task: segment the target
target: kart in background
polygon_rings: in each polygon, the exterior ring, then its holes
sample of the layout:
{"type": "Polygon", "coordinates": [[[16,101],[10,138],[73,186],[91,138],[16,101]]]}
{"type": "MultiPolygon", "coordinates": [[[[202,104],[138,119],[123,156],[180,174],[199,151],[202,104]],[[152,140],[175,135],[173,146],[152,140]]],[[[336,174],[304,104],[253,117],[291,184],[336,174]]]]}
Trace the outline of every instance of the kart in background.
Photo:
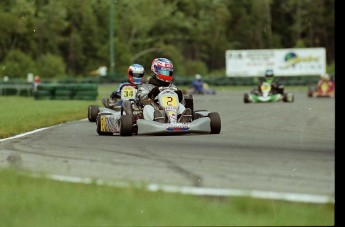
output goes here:
{"type": "Polygon", "coordinates": [[[210,89],[207,83],[205,83],[204,82],[203,87],[202,91],[201,89],[199,90],[192,86],[188,89],[187,93],[190,94],[195,95],[193,94],[202,95],[214,95],[216,94],[216,90],[211,88],[210,89]]]}
{"type": "Polygon", "coordinates": [[[282,93],[284,94],[276,93],[272,93],[272,86],[271,84],[267,82],[263,82],[261,86],[261,93],[256,91],[254,89],[249,93],[245,93],[243,97],[244,103],[261,103],[278,102],[282,102],[280,101],[287,102],[294,102],[294,94],[292,93],[282,93]]]}
{"type": "Polygon", "coordinates": [[[331,98],[335,97],[334,86],[327,81],[324,81],[319,87],[317,86],[309,86],[307,94],[308,97],[331,97],[331,98]]]}

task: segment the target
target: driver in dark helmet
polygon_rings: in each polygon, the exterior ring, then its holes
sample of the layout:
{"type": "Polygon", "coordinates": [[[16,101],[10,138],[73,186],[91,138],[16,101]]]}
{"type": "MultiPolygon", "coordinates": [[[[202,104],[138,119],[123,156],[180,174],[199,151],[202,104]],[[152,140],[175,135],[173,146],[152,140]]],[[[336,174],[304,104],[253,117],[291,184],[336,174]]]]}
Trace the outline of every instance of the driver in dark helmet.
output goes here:
{"type": "Polygon", "coordinates": [[[265,77],[261,80],[258,82],[257,89],[255,93],[259,92],[259,94],[262,94],[261,87],[261,86],[264,82],[268,83],[272,86],[271,89],[271,93],[274,94],[279,94],[283,95],[284,93],[284,89],[283,85],[280,84],[280,82],[274,79],[274,73],[272,69],[267,69],[265,72],[265,77]]]}
{"type": "Polygon", "coordinates": [[[173,74],[174,70],[172,62],[166,58],[155,58],[152,62],[151,67],[152,75],[149,79],[147,83],[144,83],[138,87],[137,97],[140,103],[144,106],[143,111],[144,119],[151,120],[163,123],[164,119],[162,112],[158,110],[155,105],[151,105],[151,101],[159,94],[159,87],[168,87],[168,86],[176,88],[176,92],[179,98],[178,115],[178,122],[189,122],[192,117],[192,113],[190,108],[186,108],[182,103],[184,103],[184,99],[182,91],[177,89],[177,88],[172,82],[173,74]]]}

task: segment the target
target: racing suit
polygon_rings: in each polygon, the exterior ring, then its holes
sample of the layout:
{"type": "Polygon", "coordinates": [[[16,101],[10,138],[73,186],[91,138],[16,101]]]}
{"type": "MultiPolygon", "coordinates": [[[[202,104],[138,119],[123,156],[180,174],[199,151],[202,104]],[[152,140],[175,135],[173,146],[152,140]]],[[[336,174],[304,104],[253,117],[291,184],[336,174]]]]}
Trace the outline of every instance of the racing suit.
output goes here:
{"type": "Polygon", "coordinates": [[[121,98],[121,90],[122,86],[126,85],[135,87],[136,89],[138,85],[136,84],[135,84],[128,82],[124,82],[120,84],[119,83],[117,90],[112,92],[110,96],[111,99],[115,100],[121,98]]]}
{"type": "MultiPolygon", "coordinates": [[[[284,89],[283,85],[281,85],[279,81],[274,81],[272,82],[271,83],[271,93],[274,94],[279,94],[283,95],[284,93],[284,89]]],[[[266,80],[260,80],[258,84],[257,91],[260,93],[258,94],[262,94],[261,87],[262,83],[267,82],[266,80]]]]}
{"type": "MultiPolygon", "coordinates": [[[[158,88],[162,86],[163,87],[171,86],[172,87],[177,88],[175,85],[169,82],[164,82],[160,81],[153,77],[151,77],[147,83],[144,83],[138,86],[137,98],[140,104],[144,106],[143,111],[143,115],[145,120],[154,120],[154,112],[155,110],[159,110],[157,105],[154,105],[152,102],[159,92],[158,88]]],[[[181,90],[177,90],[176,92],[179,98],[179,102],[178,113],[179,115],[183,113],[186,109],[184,105],[183,106],[184,101],[183,94],[181,90]]]]}
{"type": "Polygon", "coordinates": [[[192,85],[194,89],[194,90],[196,93],[200,93],[203,94],[204,92],[204,82],[200,79],[196,79],[192,81],[192,85]]]}
{"type": "Polygon", "coordinates": [[[113,109],[115,105],[117,106],[121,106],[122,104],[121,96],[121,92],[122,86],[126,85],[135,87],[137,90],[137,86],[139,85],[132,83],[128,82],[124,82],[119,84],[117,90],[112,92],[110,95],[110,99],[108,99],[108,104],[109,108],[113,109]]]}

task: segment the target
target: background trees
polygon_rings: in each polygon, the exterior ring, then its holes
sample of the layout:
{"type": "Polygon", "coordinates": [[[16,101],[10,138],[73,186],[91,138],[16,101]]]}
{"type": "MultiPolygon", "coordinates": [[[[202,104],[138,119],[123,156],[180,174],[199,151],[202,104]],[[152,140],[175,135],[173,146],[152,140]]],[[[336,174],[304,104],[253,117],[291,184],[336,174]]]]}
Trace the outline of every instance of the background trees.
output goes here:
{"type": "MultiPolygon", "coordinates": [[[[334,64],[334,0],[194,0],[115,0],[114,22],[115,70],[116,74],[125,74],[128,66],[134,62],[143,64],[148,71],[153,58],[159,56],[171,58],[179,76],[192,76],[196,73],[211,75],[225,75],[225,50],[231,49],[291,48],[296,47],[325,47],[327,51],[327,64],[334,64]]],[[[109,67],[109,14],[110,0],[1,0],[0,5],[0,76],[7,75],[14,78],[24,78],[28,72],[39,74],[43,77],[50,77],[67,75],[74,76],[90,76],[90,71],[104,65],[109,67]]]]}

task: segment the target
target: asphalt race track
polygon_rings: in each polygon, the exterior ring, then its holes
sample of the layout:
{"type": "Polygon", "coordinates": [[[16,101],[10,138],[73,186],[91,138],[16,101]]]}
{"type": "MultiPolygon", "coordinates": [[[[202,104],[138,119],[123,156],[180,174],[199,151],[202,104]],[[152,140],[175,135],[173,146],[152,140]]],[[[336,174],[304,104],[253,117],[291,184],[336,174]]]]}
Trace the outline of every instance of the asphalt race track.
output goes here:
{"type": "Polygon", "coordinates": [[[259,103],[243,104],[243,94],[248,91],[218,91],[217,95],[206,95],[194,96],[194,108],[218,112],[222,120],[222,129],[219,135],[195,134],[172,136],[153,136],[135,135],[131,137],[109,136],[99,136],[96,131],[96,125],[87,121],[87,119],[63,124],[21,137],[0,141],[0,166],[10,166],[9,157],[17,157],[20,168],[29,169],[35,172],[58,175],[99,179],[106,181],[142,183],[164,185],[189,186],[206,188],[252,190],[332,196],[335,191],[335,100],[328,98],[307,98],[306,91],[295,92],[295,103],[259,103]]]}

